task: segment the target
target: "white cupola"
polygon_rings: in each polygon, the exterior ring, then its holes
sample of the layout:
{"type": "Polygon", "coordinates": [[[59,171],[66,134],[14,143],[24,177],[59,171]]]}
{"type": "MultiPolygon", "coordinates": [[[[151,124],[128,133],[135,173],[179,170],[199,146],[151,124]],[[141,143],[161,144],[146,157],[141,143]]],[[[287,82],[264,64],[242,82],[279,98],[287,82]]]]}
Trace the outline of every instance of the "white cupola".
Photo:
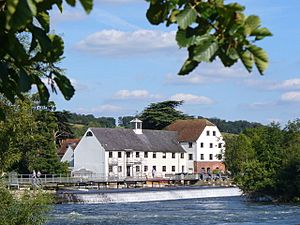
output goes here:
{"type": "Polygon", "coordinates": [[[130,121],[130,122],[132,125],[133,131],[137,134],[142,134],[142,121],[136,118],[130,121]]]}

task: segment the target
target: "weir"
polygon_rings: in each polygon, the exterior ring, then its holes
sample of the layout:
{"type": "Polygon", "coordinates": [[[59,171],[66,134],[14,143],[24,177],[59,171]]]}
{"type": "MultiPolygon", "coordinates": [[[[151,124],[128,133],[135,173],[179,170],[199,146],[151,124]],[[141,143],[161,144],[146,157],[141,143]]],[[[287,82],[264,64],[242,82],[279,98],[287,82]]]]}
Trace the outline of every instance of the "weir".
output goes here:
{"type": "Polygon", "coordinates": [[[177,188],[138,189],[114,190],[91,190],[63,191],[59,191],[57,194],[60,202],[69,203],[121,203],[138,202],[161,201],[171,200],[188,199],[206,198],[219,197],[224,197],[241,196],[242,194],[241,189],[234,187],[179,187],[177,188]]]}

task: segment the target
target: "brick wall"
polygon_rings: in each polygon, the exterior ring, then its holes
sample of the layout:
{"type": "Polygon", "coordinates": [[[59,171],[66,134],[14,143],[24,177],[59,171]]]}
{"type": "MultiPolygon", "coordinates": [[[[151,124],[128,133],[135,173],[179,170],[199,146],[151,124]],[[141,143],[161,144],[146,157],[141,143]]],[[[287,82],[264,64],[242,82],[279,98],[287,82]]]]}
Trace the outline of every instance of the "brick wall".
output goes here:
{"type": "Polygon", "coordinates": [[[224,163],[216,161],[212,161],[206,162],[208,161],[204,162],[194,161],[194,172],[196,173],[200,173],[202,168],[206,169],[205,170],[205,172],[207,172],[207,168],[211,168],[209,169],[212,171],[218,168],[220,170],[224,172],[225,171],[225,167],[224,163]]]}

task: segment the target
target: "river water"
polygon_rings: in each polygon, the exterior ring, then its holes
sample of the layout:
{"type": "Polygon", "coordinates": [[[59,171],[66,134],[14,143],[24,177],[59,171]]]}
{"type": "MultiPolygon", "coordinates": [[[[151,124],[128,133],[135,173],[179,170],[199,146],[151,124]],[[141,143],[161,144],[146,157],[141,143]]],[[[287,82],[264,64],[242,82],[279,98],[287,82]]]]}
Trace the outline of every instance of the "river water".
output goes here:
{"type": "Polygon", "coordinates": [[[300,224],[300,205],[286,204],[273,204],[251,203],[247,202],[241,197],[223,197],[221,198],[210,198],[202,199],[180,200],[153,202],[131,203],[113,203],[91,204],[67,204],[55,205],[53,210],[49,216],[50,219],[47,225],[93,225],[99,224],[108,225],[126,224],[157,225],[173,225],[180,224],[184,225],[201,224],[233,224],[237,225],[246,224],[273,224],[271,225],[282,224],[292,225],[300,224]]]}

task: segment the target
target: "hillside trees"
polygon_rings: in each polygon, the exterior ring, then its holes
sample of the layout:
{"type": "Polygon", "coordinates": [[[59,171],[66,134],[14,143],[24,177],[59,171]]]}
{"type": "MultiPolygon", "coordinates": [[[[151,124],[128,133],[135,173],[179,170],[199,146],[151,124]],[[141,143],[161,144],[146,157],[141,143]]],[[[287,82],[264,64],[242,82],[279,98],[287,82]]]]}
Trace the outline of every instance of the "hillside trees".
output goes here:
{"type": "MultiPolygon", "coordinates": [[[[69,79],[64,75],[63,70],[56,64],[62,60],[64,51],[64,42],[60,35],[50,33],[50,18],[49,13],[55,6],[63,13],[63,3],[73,6],[80,2],[87,14],[93,9],[93,0],[38,0],[2,0],[0,4],[0,41],[1,45],[0,52],[0,92],[10,101],[14,103],[16,96],[21,99],[25,97],[23,93],[31,89],[32,85],[36,85],[42,105],[49,101],[49,91],[42,79],[47,79],[51,90],[56,93],[58,88],[67,101],[73,96],[75,91],[69,79]],[[28,40],[24,42],[21,35],[27,35],[28,40]]],[[[253,15],[245,16],[243,12],[246,8],[236,3],[225,4],[223,0],[211,0],[207,1],[197,0],[188,1],[180,0],[147,0],[149,6],[146,15],[151,24],[157,25],[165,22],[167,26],[174,24],[178,25],[176,39],[180,48],[187,48],[188,57],[178,74],[187,74],[193,70],[202,62],[211,62],[219,58],[226,68],[231,66],[240,60],[248,71],[252,71],[254,64],[262,75],[268,65],[268,57],[263,49],[253,43],[271,35],[270,31],[266,28],[262,27],[259,17],[253,15]]]]}

